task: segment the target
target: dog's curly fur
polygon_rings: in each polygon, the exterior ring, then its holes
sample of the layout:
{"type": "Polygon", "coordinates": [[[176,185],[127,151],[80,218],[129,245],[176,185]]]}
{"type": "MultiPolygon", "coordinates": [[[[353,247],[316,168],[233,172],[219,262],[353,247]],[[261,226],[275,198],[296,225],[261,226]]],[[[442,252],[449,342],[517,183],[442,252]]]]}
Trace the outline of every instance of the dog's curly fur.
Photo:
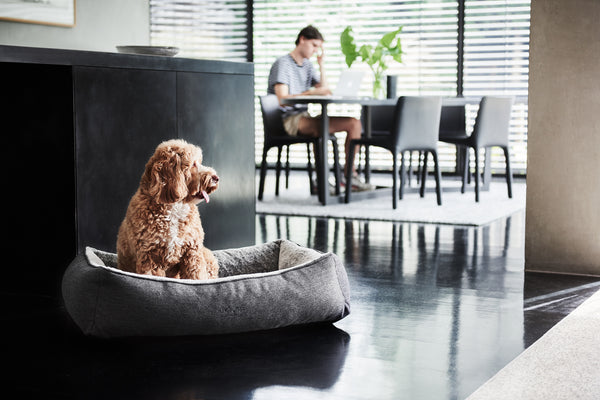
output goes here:
{"type": "Polygon", "coordinates": [[[219,179],[214,169],[202,165],[202,150],[198,147],[181,140],[170,140],[160,144],[147,164],[138,189],[130,201],[125,217],[120,227],[117,240],[118,268],[128,272],[185,279],[209,279],[218,277],[218,263],[211,251],[203,246],[204,234],[197,206],[200,202],[209,200],[208,195],[217,189],[219,179]]]}

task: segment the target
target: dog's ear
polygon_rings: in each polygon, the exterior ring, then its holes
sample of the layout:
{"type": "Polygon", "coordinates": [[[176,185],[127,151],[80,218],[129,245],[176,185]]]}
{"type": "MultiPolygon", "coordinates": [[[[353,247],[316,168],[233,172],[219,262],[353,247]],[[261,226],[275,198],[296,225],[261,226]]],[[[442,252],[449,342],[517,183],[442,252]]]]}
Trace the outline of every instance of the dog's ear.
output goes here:
{"type": "Polygon", "coordinates": [[[182,200],[187,196],[188,192],[185,175],[182,166],[182,162],[181,155],[176,152],[169,149],[160,158],[147,166],[146,175],[147,173],[147,189],[149,194],[154,197],[157,202],[163,204],[174,203],[182,200]]]}

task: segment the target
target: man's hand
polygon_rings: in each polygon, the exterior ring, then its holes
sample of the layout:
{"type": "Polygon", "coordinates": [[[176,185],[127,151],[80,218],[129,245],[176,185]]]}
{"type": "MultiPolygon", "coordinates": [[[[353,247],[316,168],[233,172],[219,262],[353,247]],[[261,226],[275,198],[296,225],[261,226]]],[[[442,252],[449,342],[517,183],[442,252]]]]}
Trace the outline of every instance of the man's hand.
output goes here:
{"type": "Polygon", "coordinates": [[[276,84],[274,87],[274,91],[278,98],[281,105],[282,99],[292,98],[296,96],[315,95],[331,95],[332,93],[328,86],[320,85],[302,93],[295,95],[290,95],[288,86],[284,84],[276,84]]]}
{"type": "Polygon", "coordinates": [[[324,66],[323,65],[324,60],[325,56],[324,51],[324,47],[322,44],[321,46],[317,51],[317,62],[320,67],[324,66]]]}
{"type": "Polygon", "coordinates": [[[321,86],[320,87],[316,87],[310,90],[307,94],[310,95],[331,95],[332,93],[328,86],[321,86]]]}

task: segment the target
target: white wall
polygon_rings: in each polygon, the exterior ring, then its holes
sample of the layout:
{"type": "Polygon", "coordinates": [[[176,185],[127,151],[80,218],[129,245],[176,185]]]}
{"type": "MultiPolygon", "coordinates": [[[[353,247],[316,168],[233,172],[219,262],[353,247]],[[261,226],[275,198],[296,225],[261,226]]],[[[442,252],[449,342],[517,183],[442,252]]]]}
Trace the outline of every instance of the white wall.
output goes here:
{"type": "Polygon", "coordinates": [[[76,0],[76,26],[72,28],[60,27],[0,20],[0,44],[7,45],[56,48],[99,51],[114,52],[117,45],[149,45],[149,0],[76,0]]]}
{"type": "Polygon", "coordinates": [[[532,0],[531,16],[527,193],[525,258],[527,270],[540,270],[553,272],[600,275],[600,0],[532,0]]]}

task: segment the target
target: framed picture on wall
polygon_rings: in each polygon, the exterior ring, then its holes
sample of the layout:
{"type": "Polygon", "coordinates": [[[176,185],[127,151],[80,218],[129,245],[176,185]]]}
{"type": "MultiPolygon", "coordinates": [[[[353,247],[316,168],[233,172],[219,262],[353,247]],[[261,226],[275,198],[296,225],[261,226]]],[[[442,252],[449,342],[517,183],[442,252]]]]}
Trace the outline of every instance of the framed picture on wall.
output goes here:
{"type": "Polygon", "coordinates": [[[67,27],[71,27],[75,26],[75,0],[0,0],[0,20],[4,20],[27,23],[50,25],[67,27]]]}

